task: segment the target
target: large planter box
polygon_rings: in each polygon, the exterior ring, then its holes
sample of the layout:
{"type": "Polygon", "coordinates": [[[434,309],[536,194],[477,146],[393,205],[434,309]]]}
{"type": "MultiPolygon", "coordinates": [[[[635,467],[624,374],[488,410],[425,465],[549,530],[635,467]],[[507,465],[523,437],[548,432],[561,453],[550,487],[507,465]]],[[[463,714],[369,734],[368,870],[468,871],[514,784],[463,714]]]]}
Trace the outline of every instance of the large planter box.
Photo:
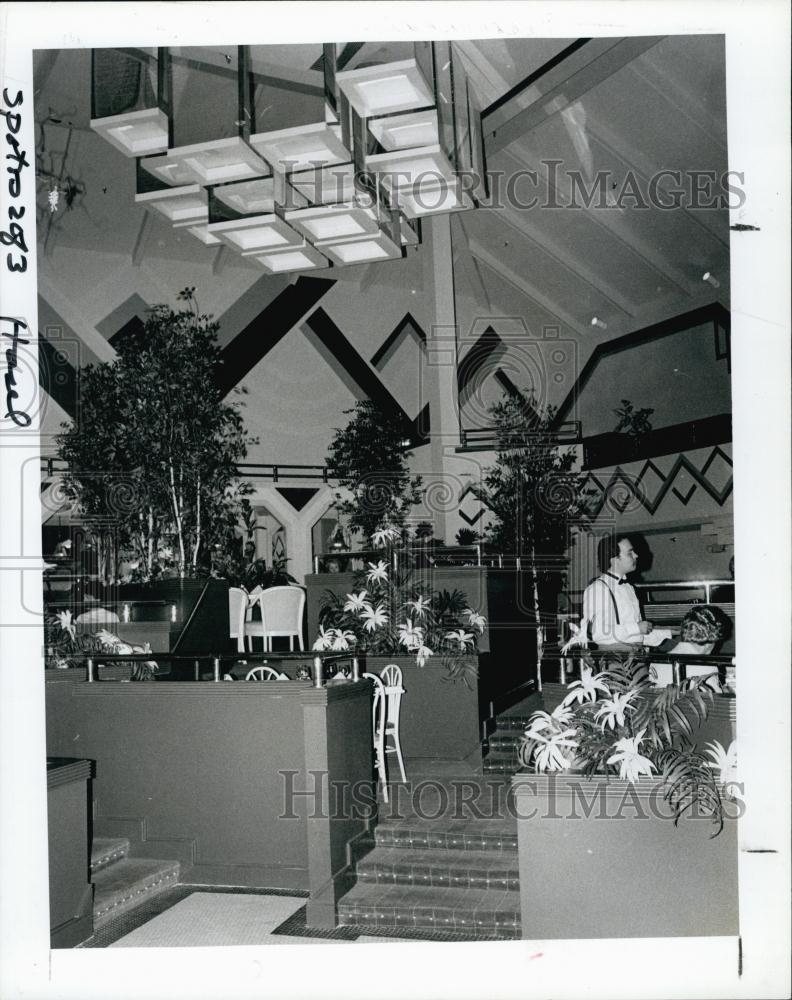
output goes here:
{"type": "Polygon", "coordinates": [[[518,850],[523,938],[540,939],[705,936],[734,936],[738,935],[737,826],[738,805],[733,803],[720,835],[711,838],[713,827],[709,818],[687,815],[675,826],[662,795],[662,782],[645,777],[633,784],[614,778],[588,777],[572,774],[540,775],[522,772],[513,779],[518,829],[518,850]]]}
{"type": "MultiPolygon", "coordinates": [[[[361,669],[379,675],[386,664],[395,663],[402,669],[404,692],[401,703],[400,728],[401,743],[408,780],[416,774],[459,773],[481,773],[482,765],[478,691],[475,682],[469,688],[462,680],[450,681],[443,663],[430,661],[423,667],[418,667],[414,657],[396,656],[370,656],[361,661],[361,669]]],[[[389,778],[397,778],[395,755],[388,755],[389,778]]],[[[466,663],[478,667],[478,657],[466,657],[466,663]]]]}

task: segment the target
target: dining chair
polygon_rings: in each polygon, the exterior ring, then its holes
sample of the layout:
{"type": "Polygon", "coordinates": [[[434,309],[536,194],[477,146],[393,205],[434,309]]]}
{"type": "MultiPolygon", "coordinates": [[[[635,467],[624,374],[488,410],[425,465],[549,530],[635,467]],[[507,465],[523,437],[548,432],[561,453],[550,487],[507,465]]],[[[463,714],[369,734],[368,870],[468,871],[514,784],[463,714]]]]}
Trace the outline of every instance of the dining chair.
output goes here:
{"type": "Polygon", "coordinates": [[[101,607],[93,608],[81,614],[75,618],[75,624],[106,624],[119,622],[119,618],[116,613],[108,609],[101,607]]]}
{"type": "Polygon", "coordinates": [[[406,778],[400,741],[400,710],[401,698],[404,693],[402,672],[399,666],[395,664],[389,664],[382,670],[380,675],[384,688],[386,703],[385,723],[383,733],[384,754],[395,753],[398,761],[402,781],[406,782],[406,778]],[[388,737],[392,745],[388,746],[388,737]]]}
{"type": "Polygon", "coordinates": [[[237,652],[245,652],[245,621],[248,604],[248,594],[243,588],[235,587],[229,587],[229,638],[237,640],[237,652]]]}
{"type": "Polygon", "coordinates": [[[384,748],[386,703],[384,686],[380,678],[376,674],[364,672],[360,677],[372,680],[374,687],[372,709],[372,728],[375,763],[385,804],[389,801],[388,796],[387,775],[385,761],[385,752],[384,748]]]}
{"type": "Polygon", "coordinates": [[[271,667],[267,666],[257,666],[248,671],[245,678],[246,681],[257,681],[278,680],[282,679],[282,675],[278,671],[271,667]]]}
{"type": "Polygon", "coordinates": [[[262,637],[264,652],[272,651],[272,638],[277,637],[289,637],[289,650],[294,651],[294,641],[296,637],[299,650],[304,650],[302,626],[305,603],[305,592],[303,588],[295,586],[279,586],[262,590],[256,598],[261,614],[261,621],[251,620],[246,621],[246,634],[248,638],[248,650],[252,651],[252,639],[258,636],[262,637]]]}

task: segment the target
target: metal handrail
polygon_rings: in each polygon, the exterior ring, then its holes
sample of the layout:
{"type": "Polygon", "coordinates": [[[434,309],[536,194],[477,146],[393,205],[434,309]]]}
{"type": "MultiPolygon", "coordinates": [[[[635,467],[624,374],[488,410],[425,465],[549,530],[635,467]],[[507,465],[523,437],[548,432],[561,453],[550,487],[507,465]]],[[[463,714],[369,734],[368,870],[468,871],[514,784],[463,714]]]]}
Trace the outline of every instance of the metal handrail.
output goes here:
{"type": "Polygon", "coordinates": [[[196,681],[199,680],[197,669],[202,661],[211,661],[213,668],[213,682],[220,682],[223,664],[240,662],[266,664],[269,659],[312,659],[312,681],[315,687],[323,687],[325,683],[324,674],[324,664],[331,661],[349,659],[352,667],[352,681],[360,680],[359,657],[349,652],[328,652],[313,650],[310,651],[288,651],[264,654],[246,653],[223,653],[211,652],[191,654],[177,654],[161,652],[135,653],[113,653],[91,652],[69,654],[68,659],[75,661],[83,661],[86,666],[86,680],[90,683],[95,682],[97,667],[116,662],[140,662],[163,661],[169,663],[180,661],[194,663],[196,667],[196,681]]]}

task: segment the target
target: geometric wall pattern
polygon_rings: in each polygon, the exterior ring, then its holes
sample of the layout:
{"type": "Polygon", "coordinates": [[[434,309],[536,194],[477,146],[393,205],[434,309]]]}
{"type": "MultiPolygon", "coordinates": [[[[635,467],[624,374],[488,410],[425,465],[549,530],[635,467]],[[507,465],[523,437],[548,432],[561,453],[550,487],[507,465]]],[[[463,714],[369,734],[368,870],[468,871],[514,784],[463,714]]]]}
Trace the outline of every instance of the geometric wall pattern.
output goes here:
{"type": "Polygon", "coordinates": [[[653,460],[646,460],[637,473],[624,470],[620,465],[613,469],[609,476],[590,472],[584,483],[583,490],[588,496],[586,507],[589,516],[596,520],[607,506],[609,513],[623,514],[643,510],[651,516],[655,515],[667,497],[673,497],[685,508],[700,490],[721,508],[733,490],[732,459],[717,445],[709,453],[704,462],[694,463],[684,453],[675,456],[670,467],[664,470],[653,460]]]}

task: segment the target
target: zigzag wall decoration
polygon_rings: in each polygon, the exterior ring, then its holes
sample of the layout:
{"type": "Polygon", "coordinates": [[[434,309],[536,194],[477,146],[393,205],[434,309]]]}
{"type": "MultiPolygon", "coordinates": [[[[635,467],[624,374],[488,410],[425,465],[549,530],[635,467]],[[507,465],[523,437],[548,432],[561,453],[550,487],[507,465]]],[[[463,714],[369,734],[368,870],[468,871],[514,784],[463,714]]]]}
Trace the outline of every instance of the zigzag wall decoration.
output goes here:
{"type": "Polygon", "coordinates": [[[583,491],[592,485],[598,490],[588,506],[590,516],[597,519],[607,502],[619,513],[623,513],[631,503],[637,502],[653,517],[670,490],[686,507],[697,487],[701,487],[716,504],[722,507],[732,492],[733,480],[732,475],[720,490],[707,478],[707,474],[716,458],[720,458],[732,469],[733,464],[729,456],[719,447],[714,447],[700,470],[683,454],[678,455],[669,471],[665,473],[651,460],[646,461],[636,477],[617,465],[606,484],[591,472],[584,483],[583,491]],[[648,497],[641,485],[648,472],[654,473],[662,483],[653,500],[648,497]],[[695,482],[684,495],[674,485],[675,480],[681,471],[687,472],[695,482]],[[613,488],[621,484],[628,489],[623,502],[610,494],[613,488]]]}

